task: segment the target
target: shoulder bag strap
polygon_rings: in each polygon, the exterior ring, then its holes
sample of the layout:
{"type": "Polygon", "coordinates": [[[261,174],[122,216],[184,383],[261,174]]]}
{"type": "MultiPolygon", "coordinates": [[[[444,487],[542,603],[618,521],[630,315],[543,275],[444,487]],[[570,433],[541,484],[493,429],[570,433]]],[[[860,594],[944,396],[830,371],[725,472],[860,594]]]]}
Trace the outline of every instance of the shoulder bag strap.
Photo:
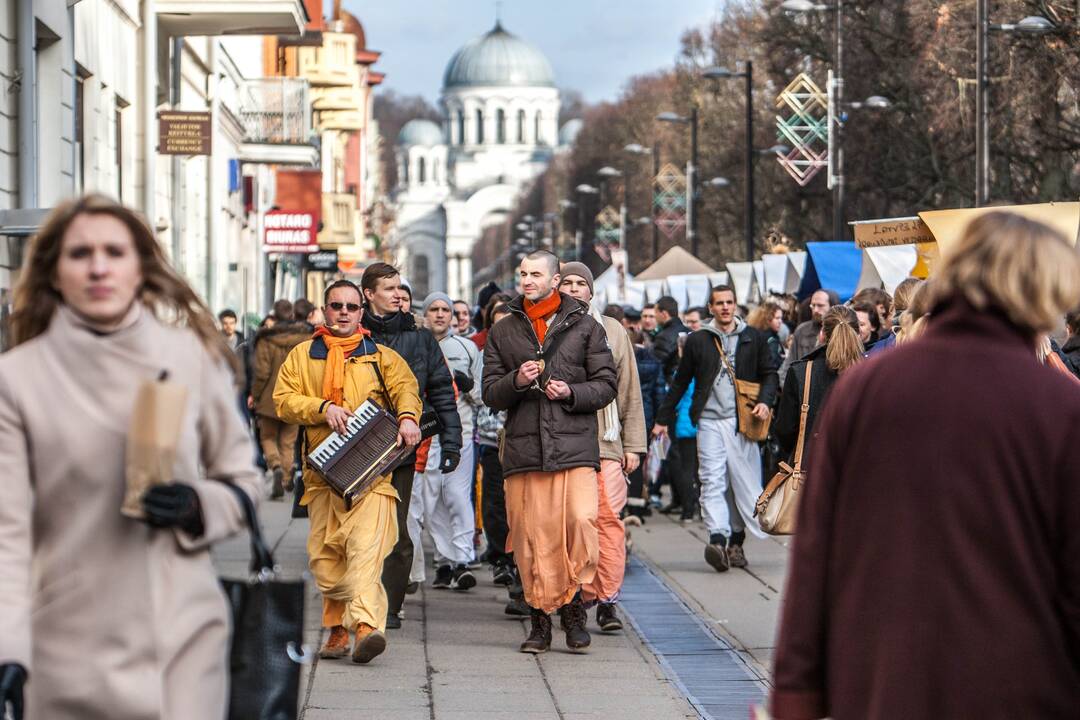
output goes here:
{"type": "Polygon", "coordinates": [[[808,361],[805,374],[804,388],[800,413],[800,424],[796,449],[794,459],[794,468],[795,472],[800,472],[804,448],[806,425],[808,415],[811,378],[811,373],[813,361],[808,361]]]}
{"type": "Polygon", "coordinates": [[[713,339],[720,355],[721,361],[729,374],[734,385],[736,379],[735,372],[729,361],[721,343],[717,336],[713,335],[713,339]]]}
{"type": "Polygon", "coordinates": [[[236,497],[244,515],[245,523],[249,529],[251,548],[251,559],[250,570],[253,575],[260,575],[274,572],[274,564],[272,554],[263,537],[257,517],[255,506],[249,495],[241,488],[230,481],[226,480],[222,483],[233,492],[236,497]]]}
{"type": "Polygon", "coordinates": [[[380,384],[382,391],[390,412],[396,419],[398,414],[388,390],[379,366],[379,361],[380,357],[376,344],[375,362],[371,365],[374,371],[380,384]]]}

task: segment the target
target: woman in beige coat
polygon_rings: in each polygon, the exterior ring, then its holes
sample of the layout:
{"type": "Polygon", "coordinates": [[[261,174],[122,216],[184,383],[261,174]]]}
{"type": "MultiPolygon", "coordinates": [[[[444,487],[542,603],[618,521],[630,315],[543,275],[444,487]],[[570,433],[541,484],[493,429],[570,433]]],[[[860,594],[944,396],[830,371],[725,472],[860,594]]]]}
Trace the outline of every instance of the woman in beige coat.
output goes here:
{"type": "Polygon", "coordinates": [[[12,327],[16,348],[0,357],[0,717],[6,704],[20,720],[178,720],[224,718],[226,708],[228,613],[208,552],[209,545],[239,530],[243,524],[239,501],[224,482],[232,482],[257,498],[253,450],[236,408],[227,351],[207,310],[184,281],[171,270],[151,232],[134,213],[98,195],[58,206],[31,245],[16,291],[12,327]],[[172,485],[155,487],[144,495],[145,522],[120,513],[125,489],[125,444],[136,391],[143,380],[159,378],[163,374],[186,387],[187,397],[172,485]]]}

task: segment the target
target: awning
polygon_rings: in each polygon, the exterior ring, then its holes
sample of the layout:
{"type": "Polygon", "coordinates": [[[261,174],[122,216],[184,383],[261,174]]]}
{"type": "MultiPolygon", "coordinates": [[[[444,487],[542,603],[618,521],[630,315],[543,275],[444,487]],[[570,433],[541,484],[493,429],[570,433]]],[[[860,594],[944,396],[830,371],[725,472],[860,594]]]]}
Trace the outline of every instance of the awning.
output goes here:
{"type": "Polygon", "coordinates": [[[848,301],[856,291],[862,268],[862,252],[853,242],[843,241],[807,242],[809,258],[798,292],[799,300],[804,299],[820,289],[829,289],[837,292],[842,303],[848,301]]]}
{"type": "Polygon", "coordinates": [[[1048,225],[1058,230],[1075,246],[1080,232],[1080,202],[1052,202],[1035,204],[947,210],[920,212],[919,216],[928,227],[936,240],[942,254],[947,254],[952,246],[958,242],[967,226],[970,222],[981,215],[996,211],[1004,211],[1021,215],[1048,225]]]}
{"type": "Polygon", "coordinates": [[[678,245],[670,249],[655,262],[636,276],[641,280],[662,280],[674,275],[708,274],[714,272],[712,268],[678,245]]]}
{"type": "Polygon", "coordinates": [[[918,253],[915,245],[901,245],[897,246],[869,247],[863,249],[862,270],[856,289],[884,287],[891,296],[898,284],[911,275],[918,261],[918,253]]]}
{"type": "Polygon", "coordinates": [[[739,305],[746,305],[757,295],[757,281],[753,263],[749,262],[737,262],[735,263],[727,263],[726,267],[731,279],[731,283],[735,291],[736,301],[739,305]]]}

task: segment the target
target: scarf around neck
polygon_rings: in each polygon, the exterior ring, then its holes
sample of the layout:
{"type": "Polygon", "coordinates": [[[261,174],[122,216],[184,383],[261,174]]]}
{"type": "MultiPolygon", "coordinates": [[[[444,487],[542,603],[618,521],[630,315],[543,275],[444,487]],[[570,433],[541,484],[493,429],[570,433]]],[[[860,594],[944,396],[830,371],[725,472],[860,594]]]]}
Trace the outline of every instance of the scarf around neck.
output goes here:
{"type": "Polygon", "coordinates": [[[539,342],[542,347],[546,334],[550,318],[560,309],[562,301],[559,291],[554,291],[547,298],[535,303],[527,298],[524,301],[524,309],[531,322],[539,342]]]}
{"type": "Polygon", "coordinates": [[[351,354],[370,333],[367,329],[360,327],[354,335],[345,338],[336,336],[325,326],[320,326],[314,333],[313,338],[322,337],[328,351],[323,380],[322,398],[342,407],[344,400],[343,394],[346,357],[351,354]]]}

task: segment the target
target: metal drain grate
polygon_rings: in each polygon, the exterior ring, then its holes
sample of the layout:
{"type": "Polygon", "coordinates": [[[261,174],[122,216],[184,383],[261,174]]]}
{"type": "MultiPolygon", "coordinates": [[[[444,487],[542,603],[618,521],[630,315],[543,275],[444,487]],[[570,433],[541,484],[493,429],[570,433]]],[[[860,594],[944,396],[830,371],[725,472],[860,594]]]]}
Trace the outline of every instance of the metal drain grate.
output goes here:
{"type": "Polygon", "coordinates": [[[729,643],[713,634],[686,604],[647,566],[637,558],[632,557],[625,578],[619,601],[638,634],[656,655],[668,676],[705,720],[745,720],[749,715],[751,704],[762,704],[766,696],[764,688],[729,643]]]}

